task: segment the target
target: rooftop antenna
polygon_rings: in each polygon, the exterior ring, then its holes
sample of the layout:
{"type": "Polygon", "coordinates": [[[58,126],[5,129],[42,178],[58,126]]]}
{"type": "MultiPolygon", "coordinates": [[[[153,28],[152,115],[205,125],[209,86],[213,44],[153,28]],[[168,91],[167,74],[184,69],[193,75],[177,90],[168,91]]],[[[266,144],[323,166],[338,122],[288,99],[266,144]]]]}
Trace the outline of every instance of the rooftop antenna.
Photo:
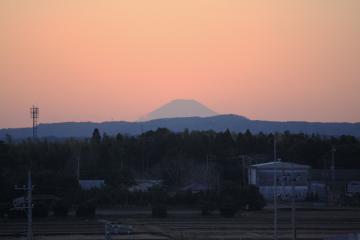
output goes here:
{"type": "Polygon", "coordinates": [[[37,137],[38,117],[39,119],[39,108],[33,105],[30,109],[31,119],[32,117],[33,123],[33,139],[36,139],[37,137]]]}

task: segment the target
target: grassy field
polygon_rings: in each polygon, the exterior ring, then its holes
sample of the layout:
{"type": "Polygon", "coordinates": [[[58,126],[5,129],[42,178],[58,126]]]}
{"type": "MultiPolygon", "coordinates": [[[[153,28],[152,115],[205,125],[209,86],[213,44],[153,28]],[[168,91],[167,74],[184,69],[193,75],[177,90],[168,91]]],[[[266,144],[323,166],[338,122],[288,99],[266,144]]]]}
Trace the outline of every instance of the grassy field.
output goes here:
{"type": "MultiPolygon", "coordinates": [[[[149,210],[114,210],[112,215],[111,209],[97,212],[99,215],[93,219],[79,219],[75,217],[70,217],[62,219],[58,219],[50,217],[46,219],[34,220],[34,228],[35,240],[58,240],[62,239],[73,240],[96,240],[104,239],[104,224],[101,220],[108,220],[133,226],[135,232],[131,235],[115,236],[111,239],[140,239],[144,240],[185,239],[259,239],[264,240],[273,238],[273,213],[270,209],[256,212],[245,212],[239,213],[235,218],[223,218],[217,212],[208,217],[202,217],[198,211],[185,210],[179,210],[169,211],[169,218],[161,219],[151,218],[149,210]]],[[[347,209],[307,210],[298,210],[296,216],[297,222],[296,226],[298,239],[310,239],[317,240],[326,237],[360,231],[360,210],[352,209],[347,209]]],[[[24,239],[24,234],[26,227],[26,221],[2,219],[0,227],[0,239],[24,239]]],[[[279,210],[278,229],[280,239],[291,239],[292,234],[290,210],[279,210]]]]}

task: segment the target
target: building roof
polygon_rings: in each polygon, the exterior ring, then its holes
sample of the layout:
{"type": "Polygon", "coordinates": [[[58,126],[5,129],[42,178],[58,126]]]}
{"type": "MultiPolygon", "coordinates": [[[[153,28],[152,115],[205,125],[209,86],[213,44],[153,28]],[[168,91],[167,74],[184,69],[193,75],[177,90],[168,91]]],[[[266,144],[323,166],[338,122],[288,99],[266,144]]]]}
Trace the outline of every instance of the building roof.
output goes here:
{"type": "Polygon", "coordinates": [[[299,169],[308,169],[312,168],[308,165],[299,164],[290,162],[273,161],[271,162],[264,163],[252,165],[251,164],[250,168],[269,169],[275,169],[273,168],[280,169],[290,169],[294,168],[299,169]]]}

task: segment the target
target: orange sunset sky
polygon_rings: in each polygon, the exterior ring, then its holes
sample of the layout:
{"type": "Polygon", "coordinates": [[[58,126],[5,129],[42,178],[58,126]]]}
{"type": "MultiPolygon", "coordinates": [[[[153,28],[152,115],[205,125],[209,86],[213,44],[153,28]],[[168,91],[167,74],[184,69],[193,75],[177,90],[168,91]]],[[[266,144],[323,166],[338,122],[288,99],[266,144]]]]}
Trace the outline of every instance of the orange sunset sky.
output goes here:
{"type": "Polygon", "coordinates": [[[231,113],[243,115],[252,119],[275,120],[340,121],[360,122],[360,0],[101,0],[0,0],[0,128],[31,126],[29,108],[33,103],[40,107],[40,122],[128,120],[132,121],[173,99],[196,99],[219,113],[231,113]]]}

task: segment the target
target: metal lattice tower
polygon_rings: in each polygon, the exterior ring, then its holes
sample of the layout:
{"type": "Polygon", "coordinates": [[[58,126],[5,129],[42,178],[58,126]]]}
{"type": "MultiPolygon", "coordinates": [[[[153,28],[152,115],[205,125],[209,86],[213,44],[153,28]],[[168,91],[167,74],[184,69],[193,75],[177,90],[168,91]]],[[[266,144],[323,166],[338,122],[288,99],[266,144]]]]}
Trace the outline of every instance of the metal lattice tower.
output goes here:
{"type": "Polygon", "coordinates": [[[33,123],[33,137],[34,139],[37,138],[37,130],[38,124],[39,112],[39,108],[33,105],[30,109],[31,119],[32,117],[33,123]]]}
{"type": "MultiPolygon", "coordinates": [[[[15,206],[16,209],[21,209],[26,211],[28,220],[27,223],[27,240],[33,240],[32,218],[33,203],[32,202],[32,195],[33,189],[31,171],[31,159],[29,162],[28,178],[28,182],[26,187],[25,185],[19,189],[16,185],[15,188],[17,190],[23,190],[27,192],[27,197],[24,197],[25,201],[26,200],[22,206],[15,206]]],[[[30,114],[33,121],[33,139],[37,138],[37,130],[39,114],[39,108],[33,105],[30,109],[30,114]]]]}
{"type": "MultiPolygon", "coordinates": [[[[24,205],[24,209],[27,210],[28,223],[27,230],[27,240],[33,240],[32,221],[32,207],[33,209],[32,196],[33,187],[32,185],[31,170],[32,164],[30,159],[30,162],[28,174],[28,184],[26,188],[23,188],[23,190],[26,190],[28,195],[27,200],[27,204],[26,208],[24,205]]],[[[33,105],[30,109],[30,114],[33,121],[33,139],[37,139],[37,132],[39,113],[39,108],[33,105]]]]}

